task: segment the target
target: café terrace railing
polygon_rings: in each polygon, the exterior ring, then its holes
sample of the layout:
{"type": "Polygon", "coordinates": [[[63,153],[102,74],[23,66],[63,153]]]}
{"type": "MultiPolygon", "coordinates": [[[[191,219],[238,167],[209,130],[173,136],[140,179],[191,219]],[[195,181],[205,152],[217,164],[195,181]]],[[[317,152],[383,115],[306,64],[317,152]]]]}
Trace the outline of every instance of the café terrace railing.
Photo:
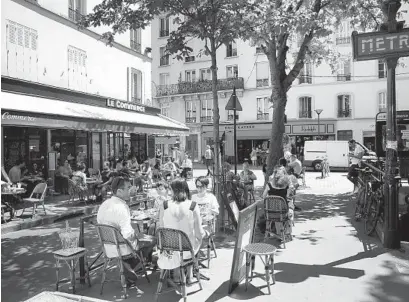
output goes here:
{"type": "MultiPolygon", "coordinates": [[[[194,93],[207,92],[212,91],[212,80],[200,80],[193,82],[180,82],[176,84],[166,85],[158,85],[156,91],[156,97],[173,95],[194,93]]],[[[240,77],[235,78],[218,79],[217,89],[218,91],[227,90],[232,90],[234,86],[238,89],[244,89],[244,79],[240,77]]]]}

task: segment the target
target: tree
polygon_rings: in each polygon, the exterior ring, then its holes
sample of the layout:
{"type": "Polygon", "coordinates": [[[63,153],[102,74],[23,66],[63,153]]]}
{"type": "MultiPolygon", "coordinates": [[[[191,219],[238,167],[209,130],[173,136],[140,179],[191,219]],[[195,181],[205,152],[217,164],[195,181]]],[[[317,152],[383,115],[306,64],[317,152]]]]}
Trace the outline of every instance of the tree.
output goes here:
{"type": "MultiPolygon", "coordinates": [[[[190,54],[193,50],[189,45],[190,39],[198,39],[204,41],[204,49],[200,50],[201,54],[209,55],[211,59],[213,106],[213,115],[215,164],[216,196],[219,196],[219,187],[220,163],[219,156],[220,145],[219,122],[219,106],[217,90],[218,79],[217,72],[217,51],[221,46],[234,40],[238,35],[239,20],[236,13],[245,2],[240,0],[211,0],[207,1],[191,0],[124,0],[120,1],[112,0],[105,0],[100,4],[96,6],[93,13],[89,14],[83,21],[83,26],[93,26],[108,25],[112,29],[102,36],[110,43],[117,33],[122,33],[129,29],[144,28],[156,17],[160,15],[172,16],[178,26],[176,30],[171,32],[167,44],[167,53],[173,55],[178,59],[182,59],[190,54]]],[[[223,211],[219,217],[223,220],[223,211]]]]}
{"type": "Polygon", "coordinates": [[[254,0],[249,2],[250,8],[243,8],[239,13],[242,25],[241,38],[261,47],[268,59],[269,63],[272,90],[271,99],[273,110],[272,130],[267,165],[268,174],[272,173],[274,167],[283,154],[282,145],[273,142],[283,142],[282,138],[285,131],[284,120],[288,92],[293,82],[299,75],[304,66],[305,61],[309,60],[318,64],[325,60],[334,68],[336,61],[340,58],[340,54],[336,53],[332,45],[331,35],[343,19],[349,19],[352,25],[364,29],[375,29],[382,20],[381,5],[383,1],[379,0],[278,0],[274,1],[266,0],[254,0]]]}

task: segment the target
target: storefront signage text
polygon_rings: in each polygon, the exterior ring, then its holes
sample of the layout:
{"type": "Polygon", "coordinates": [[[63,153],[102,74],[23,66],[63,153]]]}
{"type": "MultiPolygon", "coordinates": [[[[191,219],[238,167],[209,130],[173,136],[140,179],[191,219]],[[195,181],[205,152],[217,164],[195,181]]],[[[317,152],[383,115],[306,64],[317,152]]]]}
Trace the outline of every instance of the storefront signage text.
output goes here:
{"type": "MultiPolygon", "coordinates": [[[[237,125],[237,129],[253,129],[256,127],[253,125],[237,125]]],[[[225,126],[225,129],[228,130],[233,130],[234,128],[234,126],[225,126]]]]}
{"type": "MultiPolygon", "coordinates": [[[[310,124],[305,124],[303,125],[293,125],[292,128],[292,133],[294,134],[313,133],[318,133],[318,125],[310,124]]],[[[326,125],[324,124],[325,125],[320,125],[320,133],[326,133],[326,125]]]]}
{"type": "Polygon", "coordinates": [[[141,105],[138,105],[133,103],[121,101],[119,100],[107,99],[107,105],[108,107],[112,107],[120,109],[123,109],[131,111],[141,112],[145,113],[145,107],[141,105]]]}
{"type": "Polygon", "coordinates": [[[11,114],[8,112],[4,112],[2,115],[2,119],[8,120],[12,120],[29,121],[34,121],[37,119],[34,117],[21,115],[11,114]]]}

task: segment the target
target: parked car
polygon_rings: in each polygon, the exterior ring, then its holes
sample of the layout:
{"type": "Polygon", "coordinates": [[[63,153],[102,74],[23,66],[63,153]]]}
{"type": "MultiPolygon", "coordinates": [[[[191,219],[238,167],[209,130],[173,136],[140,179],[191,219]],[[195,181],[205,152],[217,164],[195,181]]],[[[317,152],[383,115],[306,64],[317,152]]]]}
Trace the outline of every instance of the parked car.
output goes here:
{"type": "MultiPolygon", "coordinates": [[[[306,167],[312,167],[316,171],[322,171],[322,162],[324,157],[328,157],[329,166],[332,168],[348,168],[350,163],[349,152],[350,152],[349,147],[348,141],[306,141],[304,147],[304,160],[303,165],[306,167]]],[[[364,153],[363,160],[365,161],[372,160],[376,161],[377,159],[375,152],[371,151],[360,143],[356,143],[364,149],[364,153]]]]}

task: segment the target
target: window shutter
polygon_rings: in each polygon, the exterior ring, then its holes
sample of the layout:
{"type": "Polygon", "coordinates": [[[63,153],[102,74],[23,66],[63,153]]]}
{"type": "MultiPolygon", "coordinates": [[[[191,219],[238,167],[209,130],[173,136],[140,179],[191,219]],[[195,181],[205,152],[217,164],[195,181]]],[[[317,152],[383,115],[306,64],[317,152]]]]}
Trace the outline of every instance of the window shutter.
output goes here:
{"type": "Polygon", "coordinates": [[[127,101],[130,101],[130,67],[127,67],[127,101]]]}

